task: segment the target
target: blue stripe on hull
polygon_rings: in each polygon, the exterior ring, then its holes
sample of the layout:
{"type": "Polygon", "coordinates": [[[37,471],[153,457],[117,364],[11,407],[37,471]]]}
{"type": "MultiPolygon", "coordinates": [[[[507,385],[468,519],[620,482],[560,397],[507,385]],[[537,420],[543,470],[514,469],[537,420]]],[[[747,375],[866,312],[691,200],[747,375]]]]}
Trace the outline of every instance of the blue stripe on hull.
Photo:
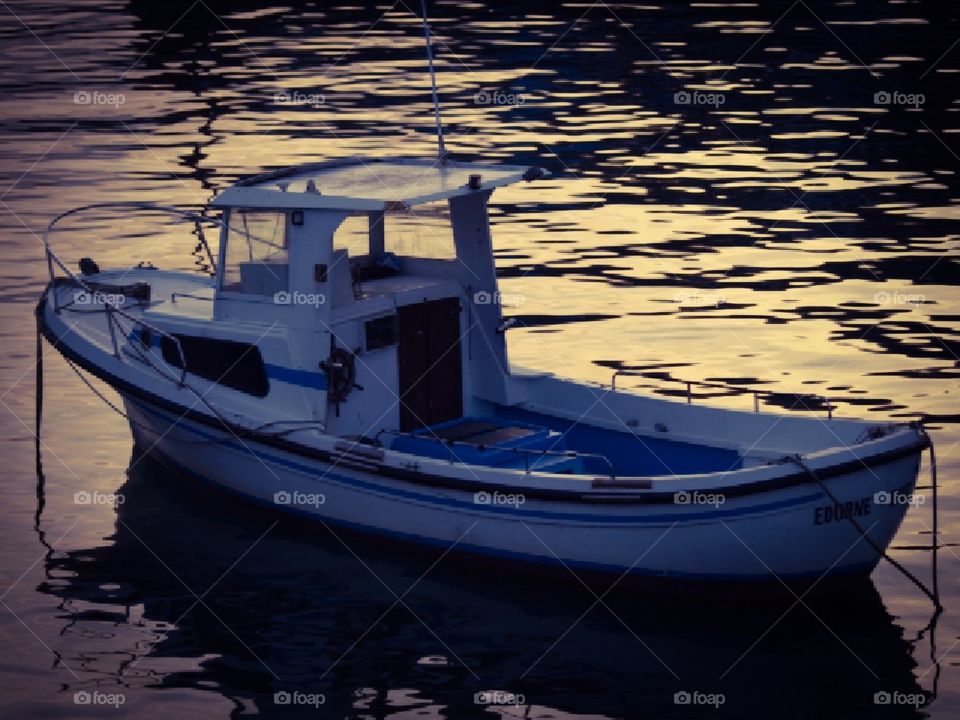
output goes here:
{"type": "Polygon", "coordinates": [[[267,374],[270,379],[285,383],[318,390],[327,390],[327,377],[325,373],[312,372],[298,369],[283,367],[275,364],[265,363],[267,374]]]}

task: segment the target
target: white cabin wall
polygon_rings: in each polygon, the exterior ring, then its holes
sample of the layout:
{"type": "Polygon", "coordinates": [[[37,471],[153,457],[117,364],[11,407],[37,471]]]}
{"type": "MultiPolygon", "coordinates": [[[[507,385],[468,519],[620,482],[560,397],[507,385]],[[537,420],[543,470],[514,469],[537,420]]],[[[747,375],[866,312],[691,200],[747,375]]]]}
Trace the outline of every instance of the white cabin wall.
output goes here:
{"type": "MultiPolygon", "coordinates": [[[[332,290],[329,271],[325,282],[321,282],[317,274],[317,268],[325,265],[328,271],[333,261],[332,243],[335,230],[349,214],[341,211],[311,210],[304,212],[303,225],[288,225],[288,240],[290,291],[293,302],[284,308],[289,314],[287,321],[295,331],[290,333],[292,350],[304,369],[317,369],[329,357],[331,348],[330,335],[332,290]],[[308,298],[312,296],[323,297],[323,303],[298,302],[298,298],[308,298]]],[[[329,423],[330,410],[325,389],[305,389],[311,400],[315,419],[329,423]]]]}
{"type": "Polygon", "coordinates": [[[465,377],[465,385],[470,385],[472,393],[486,397],[505,398],[508,362],[504,335],[496,332],[502,318],[487,208],[490,191],[473,193],[450,199],[451,216],[459,266],[466,299],[463,316],[463,331],[471,328],[465,339],[469,355],[469,378],[465,377]]]}
{"type": "MultiPolygon", "coordinates": [[[[399,410],[397,390],[399,384],[396,346],[366,352],[362,351],[355,358],[356,382],[364,390],[354,389],[340,406],[340,413],[338,418],[334,406],[330,405],[327,422],[328,432],[335,435],[373,436],[382,429],[396,430],[399,426],[399,410]]],[[[340,327],[335,330],[340,335],[340,327]]]]}
{"type": "MultiPolygon", "coordinates": [[[[317,278],[317,267],[323,265],[329,269],[332,262],[332,234],[350,213],[340,210],[313,210],[295,211],[288,208],[286,228],[289,303],[278,302],[276,297],[252,295],[217,290],[214,303],[214,319],[218,321],[233,321],[239,323],[259,323],[289,328],[289,354],[294,367],[319,372],[320,365],[330,354],[331,283],[317,278]],[[302,212],[303,222],[298,225],[292,223],[293,212],[302,212]]],[[[314,420],[326,422],[328,410],[325,390],[305,386],[301,392],[314,420]]],[[[224,252],[222,238],[220,271],[222,272],[224,252]]]]}

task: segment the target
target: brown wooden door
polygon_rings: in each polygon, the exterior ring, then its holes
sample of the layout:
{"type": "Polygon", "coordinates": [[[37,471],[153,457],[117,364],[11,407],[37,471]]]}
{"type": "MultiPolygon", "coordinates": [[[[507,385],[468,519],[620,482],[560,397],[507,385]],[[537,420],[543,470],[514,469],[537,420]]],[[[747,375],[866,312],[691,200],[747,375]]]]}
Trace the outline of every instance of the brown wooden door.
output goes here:
{"type": "Polygon", "coordinates": [[[461,417],[463,412],[463,394],[460,337],[460,308],[458,298],[448,298],[401,307],[398,311],[399,327],[398,362],[399,367],[400,431],[409,431],[461,417]]]}

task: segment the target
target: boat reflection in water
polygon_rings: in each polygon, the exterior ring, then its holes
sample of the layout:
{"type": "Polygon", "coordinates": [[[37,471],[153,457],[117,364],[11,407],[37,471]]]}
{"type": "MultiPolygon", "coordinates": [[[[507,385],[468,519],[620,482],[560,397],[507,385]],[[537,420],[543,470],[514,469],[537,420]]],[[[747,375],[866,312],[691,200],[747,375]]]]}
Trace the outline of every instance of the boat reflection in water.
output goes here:
{"type": "Polygon", "coordinates": [[[65,659],[81,678],[65,689],[114,691],[136,696],[139,688],[186,688],[221,693],[240,711],[287,718],[298,710],[275,702],[278,692],[323,697],[315,717],[491,717],[490,709],[505,717],[694,717],[740,717],[766,711],[778,717],[923,717],[922,707],[874,704],[877,693],[923,694],[914,674],[913,644],[889,614],[870,580],[850,581],[795,597],[782,587],[756,596],[686,585],[646,587],[625,581],[605,594],[612,580],[597,580],[592,592],[568,574],[535,576],[451,553],[415,550],[284,519],[253,509],[170,473],[166,468],[135,452],[110,545],[47,555],[44,592],[62,599],[72,656],[65,659]],[[483,703],[483,692],[514,693],[524,704],[492,707],[483,703]],[[710,702],[720,707],[688,707],[675,701],[710,702]]]}

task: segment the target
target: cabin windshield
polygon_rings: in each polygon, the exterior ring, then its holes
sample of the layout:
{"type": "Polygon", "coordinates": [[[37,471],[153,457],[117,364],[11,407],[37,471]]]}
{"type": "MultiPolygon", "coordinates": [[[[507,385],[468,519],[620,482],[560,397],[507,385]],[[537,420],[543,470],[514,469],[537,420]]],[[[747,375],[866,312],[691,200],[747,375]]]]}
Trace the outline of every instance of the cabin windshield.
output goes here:
{"type": "Polygon", "coordinates": [[[288,290],[288,258],[286,228],[286,212],[240,209],[231,209],[229,214],[221,284],[222,290],[261,295],[272,295],[288,290]]]}
{"type": "Polygon", "coordinates": [[[405,210],[386,213],[384,235],[386,251],[401,256],[450,260],[456,258],[456,251],[452,231],[449,204],[446,200],[417,205],[405,210]]]}
{"type": "Polygon", "coordinates": [[[410,208],[392,209],[384,213],[376,212],[354,214],[347,217],[334,233],[333,250],[347,250],[351,257],[368,256],[375,257],[386,252],[402,257],[450,260],[457,258],[451,224],[449,203],[444,200],[420,204],[410,208]]]}

